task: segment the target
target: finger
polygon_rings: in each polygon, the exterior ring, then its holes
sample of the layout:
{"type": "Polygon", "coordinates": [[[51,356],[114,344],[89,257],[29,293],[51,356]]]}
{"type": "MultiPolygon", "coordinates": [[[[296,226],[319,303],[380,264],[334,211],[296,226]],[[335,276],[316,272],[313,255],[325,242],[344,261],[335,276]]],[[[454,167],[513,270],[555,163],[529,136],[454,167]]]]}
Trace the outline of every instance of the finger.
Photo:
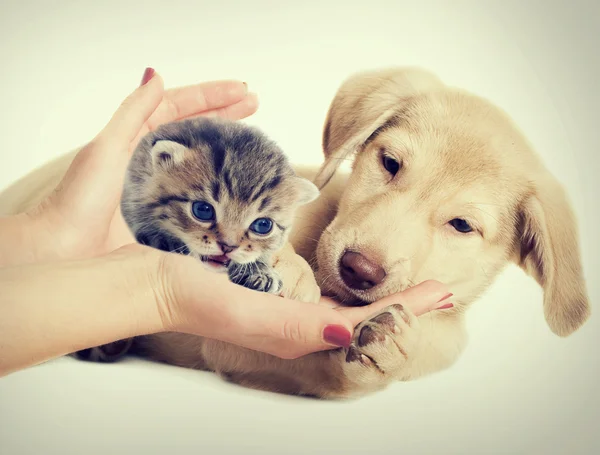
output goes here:
{"type": "Polygon", "coordinates": [[[335,310],[318,304],[307,303],[261,293],[250,291],[243,309],[245,313],[243,319],[255,318],[253,332],[262,337],[266,337],[276,340],[289,342],[297,346],[298,350],[307,352],[349,345],[352,336],[353,326],[346,316],[335,310]]]}
{"type": "Polygon", "coordinates": [[[385,308],[393,304],[401,304],[417,316],[418,316],[438,308],[444,305],[452,295],[445,285],[436,281],[430,280],[419,284],[404,291],[386,297],[378,301],[364,307],[338,308],[355,326],[385,308]]]}
{"type": "Polygon", "coordinates": [[[214,81],[168,90],[165,94],[165,106],[151,119],[150,126],[152,128],[163,123],[198,115],[204,112],[222,109],[240,102],[248,95],[247,85],[239,81],[214,81]]]}
{"type": "Polygon", "coordinates": [[[273,354],[285,358],[294,358],[305,353],[349,345],[351,340],[353,327],[351,322],[339,311],[317,304],[306,303],[248,289],[232,283],[224,276],[208,271],[193,258],[179,256],[168,256],[170,265],[161,267],[161,273],[168,275],[158,280],[165,289],[157,293],[163,296],[172,317],[174,330],[196,334],[273,354]]]}
{"type": "Polygon", "coordinates": [[[163,98],[164,92],[163,79],[156,73],[144,84],[139,87],[124,100],[104,129],[99,133],[98,138],[111,143],[115,143],[118,147],[122,144],[129,144],[138,134],[144,125],[155,111],[160,104],[163,98]]]}
{"type": "Polygon", "coordinates": [[[224,107],[207,111],[200,114],[187,117],[188,118],[200,116],[207,117],[220,117],[232,120],[239,120],[248,117],[256,112],[259,104],[257,95],[254,93],[249,93],[245,98],[238,102],[229,106],[224,107]]]}
{"type": "Polygon", "coordinates": [[[228,106],[200,112],[184,117],[179,117],[179,113],[173,107],[163,103],[156,110],[150,118],[142,127],[137,135],[130,143],[129,152],[133,151],[143,136],[159,127],[162,124],[174,121],[200,117],[220,117],[232,120],[239,120],[248,117],[256,112],[258,108],[258,99],[257,95],[253,93],[249,93],[248,95],[237,102],[228,106]]]}

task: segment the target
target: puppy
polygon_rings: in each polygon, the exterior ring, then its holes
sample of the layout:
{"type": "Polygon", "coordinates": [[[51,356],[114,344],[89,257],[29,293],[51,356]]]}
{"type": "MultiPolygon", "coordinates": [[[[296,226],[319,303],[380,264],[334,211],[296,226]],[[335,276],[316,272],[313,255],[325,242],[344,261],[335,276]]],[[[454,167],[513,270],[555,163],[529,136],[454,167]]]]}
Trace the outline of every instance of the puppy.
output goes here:
{"type": "MultiPolygon", "coordinates": [[[[582,273],[576,222],[566,194],[507,115],[486,100],[446,85],[430,72],[414,68],[393,68],[355,74],[341,85],[329,109],[323,133],[324,163],[320,169],[300,168],[297,173],[313,179],[322,190],[321,197],[302,211],[280,263],[286,266],[284,281],[298,280],[297,298],[315,294],[314,286],[350,305],[363,305],[428,279],[440,280],[452,288],[454,308],[417,317],[400,305],[390,306],[356,327],[351,348],[315,353],[299,359],[285,360],[220,342],[176,333],[157,334],[135,340],[138,353],[156,360],[187,367],[209,369],[238,384],[265,390],[322,397],[353,397],[380,390],[397,381],[414,379],[448,368],[458,359],[466,344],[464,314],[507,265],[514,262],[538,281],[544,292],[544,314],[550,329],[559,336],[567,336],[579,328],[591,314],[582,273]],[[305,278],[306,268],[294,266],[298,254],[315,265],[317,284],[305,278]],[[344,160],[353,160],[349,176],[336,172],[344,160]]],[[[0,201],[0,207],[24,210],[40,200],[67,169],[72,154],[14,185],[0,201]]]]}

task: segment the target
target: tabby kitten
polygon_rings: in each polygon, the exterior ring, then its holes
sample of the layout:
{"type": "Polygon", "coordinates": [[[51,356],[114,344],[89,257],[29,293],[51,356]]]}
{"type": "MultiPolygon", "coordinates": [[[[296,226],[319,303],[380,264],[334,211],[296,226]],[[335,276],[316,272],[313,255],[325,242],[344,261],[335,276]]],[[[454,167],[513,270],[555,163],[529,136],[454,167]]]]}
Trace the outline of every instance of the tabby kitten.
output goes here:
{"type": "MultiPolygon", "coordinates": [[[[257,129],[241,123],[219,119],[197,118],[166,124],[144,137],[134,152],[127,171],[121,203],[123,217],[138,242],[164,251],[194,256],[214,271],[228,273],[231,282],[259,291],[278,294],[282,290],[282,281],[270,265],[272,254],[283,246],[287,239],[296,209],[318,198],[319,190],[309,181],[297,176],[278,145],[257,129]]],[[[131,344],[129,339],[82,351],[76,354],[81,359],[111,361],[123,356],[131,344]]]]}

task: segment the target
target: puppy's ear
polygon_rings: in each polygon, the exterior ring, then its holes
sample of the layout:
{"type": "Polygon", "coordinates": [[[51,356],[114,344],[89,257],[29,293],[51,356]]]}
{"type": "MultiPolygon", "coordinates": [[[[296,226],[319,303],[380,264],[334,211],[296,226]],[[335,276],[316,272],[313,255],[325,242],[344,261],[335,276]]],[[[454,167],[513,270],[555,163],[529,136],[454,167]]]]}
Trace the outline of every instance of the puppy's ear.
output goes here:
{"type": "Polygon", "coordinates": [[[294,189],[295,193],[295,203],[298,205],[304,205],[309,203],[313,201],[319,197],[320,193],[318,188],[310,181],[304,178],[298,177],[294,177],[293,184],[294,189]]]}
{"type": "Polygon", "coordinates": [[[568,336],[584,324],[591,313],[582,270],[577,227],[572,209],[562,186],[548,173],[537,183],[535,192],[525,200],[519,212],[518,245],[518,261],[520,266],[542,286],[544,293],[544,312],[547,323],[553,332],[560,336],[568,336]]]}
{"type": "Polygon", "coordinates": [[[329,108],[324,127],[322,142],[325,161],[315,179],[315,184],[322,189],[331,178],[343,160],[354,154],[378,128],[382,126],[403,108],[413,96],[443,87],[442,82],[434,75],[418,68],[391,68],[389,69],[358,73],[346,80],[338,90],[329,108]]]}
{"type": "Polygon", "coordinates": [[[164,140],[160,140],[155,143],[150,152],[154,169],[169,169],[181,163],[184,159],[187,148],[183,145],[174,141],[164,140]]]}

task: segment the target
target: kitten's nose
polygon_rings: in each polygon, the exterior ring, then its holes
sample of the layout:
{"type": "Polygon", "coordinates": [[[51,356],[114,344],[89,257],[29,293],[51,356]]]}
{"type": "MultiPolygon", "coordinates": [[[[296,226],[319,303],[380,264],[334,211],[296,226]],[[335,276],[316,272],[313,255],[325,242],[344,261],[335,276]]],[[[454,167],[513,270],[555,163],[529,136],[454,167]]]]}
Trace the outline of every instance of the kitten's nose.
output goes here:
{"type": "Polygon", "coordinates": [[[235,250],[240,245],[229,245],[225,243],[221,242],[217,242],[223,253],[224,254],[230,253],[231,252],[235,250]]]}
{"type": "Polygon", "coordinates": [[[340,264],[340,274],[345,284],[352,289],[363,290],[371,289],[382,282],[386,275],[385,270],[380,266],[362,254],[356,252],[346,251],[342,257],[340,264]]]}

